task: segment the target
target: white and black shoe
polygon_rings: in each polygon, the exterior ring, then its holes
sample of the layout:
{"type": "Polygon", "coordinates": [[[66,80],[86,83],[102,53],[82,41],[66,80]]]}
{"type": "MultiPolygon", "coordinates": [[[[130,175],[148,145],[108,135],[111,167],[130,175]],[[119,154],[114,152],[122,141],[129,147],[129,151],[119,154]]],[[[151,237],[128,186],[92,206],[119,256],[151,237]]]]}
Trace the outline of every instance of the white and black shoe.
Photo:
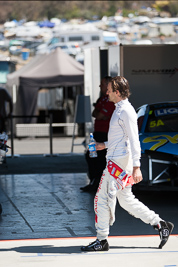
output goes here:
{"type": "Polygon", "coordinates": [[[97,238],[95,241],[91,243],[87,246],[82,246],[81,249],[83,251],[108,251],[109,249],[109,245],[106,239],[104,240],[99,241],[97,238]]]}
{"type": "Polygon", "coordinates": [[[173,230],[174,226],[174,224],[170,222],[160,221],[159,225],[154,226],[154,229],[159,231],[159,233],[161,241],[159,247],[161,250],[162,248],[166,243],[167,242],[169,237],[173,230]]]}

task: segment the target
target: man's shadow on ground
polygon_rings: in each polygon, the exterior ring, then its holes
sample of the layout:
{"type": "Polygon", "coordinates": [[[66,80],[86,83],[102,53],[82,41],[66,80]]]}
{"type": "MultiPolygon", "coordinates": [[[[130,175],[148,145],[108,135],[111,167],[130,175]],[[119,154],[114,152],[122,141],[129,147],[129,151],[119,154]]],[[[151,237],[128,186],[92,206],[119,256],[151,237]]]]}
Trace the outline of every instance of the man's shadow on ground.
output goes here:
{"type": "MultiPolygon", "coordinates": [[[[0,249],[0,253],[1,252],[9,251],[7,252],[14,251],[20,253],[31,253],[39,255],[39,256],[43,254],[71,254],[76,253],[78,254],[86,252],[81,251],[81,246],[77,246],[55,247],[51,245],[45,245],[43,246],[24,246],[4,249],[0,249]]],[[[112,251],[112,249],[152,249],[158,249],[158,247],[137,247],[131,246],[133,247],[121,246],[110,246],[110,250],[108,251],[112,251]]],[[[94,251],[93,253],[95,253],[94,251]]],[[[107,254],[107,251],[106,252],[107,254]]]]}

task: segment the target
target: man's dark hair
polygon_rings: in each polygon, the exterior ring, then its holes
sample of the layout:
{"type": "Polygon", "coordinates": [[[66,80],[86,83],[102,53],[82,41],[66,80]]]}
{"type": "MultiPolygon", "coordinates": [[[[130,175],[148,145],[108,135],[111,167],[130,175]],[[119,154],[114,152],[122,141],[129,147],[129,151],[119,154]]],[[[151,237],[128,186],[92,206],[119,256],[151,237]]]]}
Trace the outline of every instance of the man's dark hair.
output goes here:
{"type": "Polygon", "coordinates": [[[111,76],[106,76],[102,79],[105,79],[107,83],[111,82],[112,78],[111,76]]]}
{"type": "Polygon", "coordinates": [[[115,91],[119,90],[117,91],[119,91],[122,98],[125,99],[123,98],[127,98],[131,95],[129,83],[128,83],[127,79],[121,76],[115,76],[117,77],[113,77],[111,81],[112,86],[112,90],[115,91]]]}

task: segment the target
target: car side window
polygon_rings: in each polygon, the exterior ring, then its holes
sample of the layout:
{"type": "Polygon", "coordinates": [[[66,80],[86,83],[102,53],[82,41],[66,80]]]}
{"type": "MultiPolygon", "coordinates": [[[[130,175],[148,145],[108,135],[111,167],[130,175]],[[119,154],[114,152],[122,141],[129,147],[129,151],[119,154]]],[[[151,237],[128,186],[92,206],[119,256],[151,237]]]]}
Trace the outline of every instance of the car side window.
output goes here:
{"type": "Polygon", "coordinates": [[[138,129],[140,132],[143,123],[146,110],[146,106],[148,105],[143,105],[145,106],[141,106],[137,111],[137,119],[138,129]]]}
{"type": "Polygon", "coordinates": [[[178,107],[164,107],[162,108],[158,108],[154,110],[152,109],[150,110],[148,119],[146,127],[145,132],[177,132],[178,130],[178,107]]]}

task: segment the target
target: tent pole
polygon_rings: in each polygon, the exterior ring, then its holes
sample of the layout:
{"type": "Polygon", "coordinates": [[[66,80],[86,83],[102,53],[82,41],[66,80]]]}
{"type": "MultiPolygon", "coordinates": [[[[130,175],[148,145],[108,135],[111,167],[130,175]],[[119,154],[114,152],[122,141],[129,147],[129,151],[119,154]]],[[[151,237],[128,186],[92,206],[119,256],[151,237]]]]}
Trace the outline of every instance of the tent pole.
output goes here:
{"type": "Polygon", "coordinates": [[[11,157],[14,157],[14,140],[13,137],[14,139],[13,126],[13,117],[11,114],[10,118],[11,132],[11,157]]]}
{"type": "Polygon", "coordinates": [[[50,138],[50,156],[52,156],[53,152],[52,136],[52,126],[53,116],[51,112],[50,112],[49,116],[50,114],[50,126],[49,130],[50,138]]]}
{"type": "Polygon", "coordinates": [[[74,140],[75,134],[76,119],[77,114],[78,102],[78,96],[77,94],[76,100],[75,111],[74,120],[74,124],[73,133],[72,142],[71,153],[73,153],[74,140]]]}

